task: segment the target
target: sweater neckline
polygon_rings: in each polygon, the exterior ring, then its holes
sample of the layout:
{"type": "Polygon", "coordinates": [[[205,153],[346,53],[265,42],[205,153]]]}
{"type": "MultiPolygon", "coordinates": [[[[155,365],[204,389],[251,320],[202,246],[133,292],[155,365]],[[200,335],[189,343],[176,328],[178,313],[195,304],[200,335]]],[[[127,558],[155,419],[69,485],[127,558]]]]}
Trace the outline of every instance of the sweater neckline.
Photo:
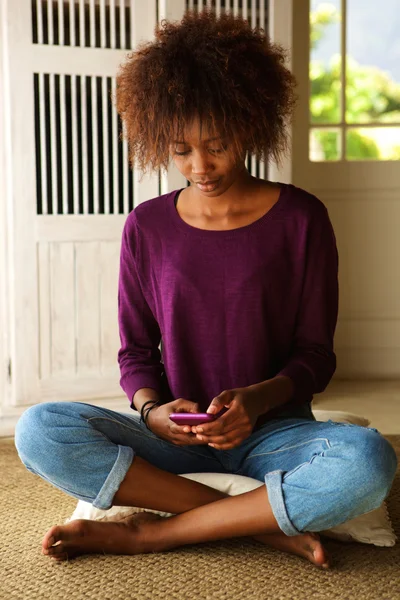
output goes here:
{"type": "Polygon", "coordinates": [[[203,238],[229,238],[241,236],[241,235],[254,232],[260,228],[263,224],[281,210],[283,204],[291,185],[285,183],[277,182],[281,187],[278,199],[274,205],[263,215],[251,223],[237,228],[226,230],[211,230],[198,228],[191,225],[182,219],[177,210],[175,204],[176,199],[179,193],[186,188],[181,188],[170,193],[167,204],[168,211],[176,228],[184,234],[203,238]]]}

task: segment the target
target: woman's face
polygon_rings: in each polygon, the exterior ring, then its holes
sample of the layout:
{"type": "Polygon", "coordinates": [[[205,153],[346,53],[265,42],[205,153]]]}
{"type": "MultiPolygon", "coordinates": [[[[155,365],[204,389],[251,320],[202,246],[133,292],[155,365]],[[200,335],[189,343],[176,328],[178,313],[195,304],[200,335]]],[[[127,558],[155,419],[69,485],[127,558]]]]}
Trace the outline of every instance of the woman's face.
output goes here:
{"type": "Polygon", "coordinates": [[[188,127],[182,139],[173,140],[170,146],[170,152],[175,164],[184,177],[190,182],[192,187],[208,197],[219,196],[229,189],[237,179],[247,173],[245,163],[245,151],[238,161],[230,151],[229,140],[223,137],[218,133],[208,129],[204,124],[200,131],[200,124],[197,119],[188,127]]]}

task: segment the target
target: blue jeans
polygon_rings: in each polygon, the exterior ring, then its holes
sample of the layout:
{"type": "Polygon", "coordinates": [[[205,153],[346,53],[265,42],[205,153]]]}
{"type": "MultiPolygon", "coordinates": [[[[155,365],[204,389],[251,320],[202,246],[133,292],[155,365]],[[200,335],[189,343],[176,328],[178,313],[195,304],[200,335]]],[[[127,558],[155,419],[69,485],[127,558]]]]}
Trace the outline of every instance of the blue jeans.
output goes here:
{"type": "Polygon", "coordinates": [[[177,446],[158,437],[140,423],[138,412],[122,413],[80,402],[48,402],[29,407],[23,414],[16,425],[15,444],[20,458],[27,469],[73,497],[88,502],[98,509],[109,509],[113,504],[113,500],[136,454],[161,469],[177,474],[197,472],[229,473],[243,475],[265,482],[272,511],[281,530],[288,536],[294,536],[306,531],[324,531],[379,507],[390,491],[397,467],[397,460],[393,447],[376,429],[340,423],[316,421],[308,406],[298,409],[296,413],[273,419],[251,434],[239,447],[224,451],[214,449],[206,445],[177,446]]]}

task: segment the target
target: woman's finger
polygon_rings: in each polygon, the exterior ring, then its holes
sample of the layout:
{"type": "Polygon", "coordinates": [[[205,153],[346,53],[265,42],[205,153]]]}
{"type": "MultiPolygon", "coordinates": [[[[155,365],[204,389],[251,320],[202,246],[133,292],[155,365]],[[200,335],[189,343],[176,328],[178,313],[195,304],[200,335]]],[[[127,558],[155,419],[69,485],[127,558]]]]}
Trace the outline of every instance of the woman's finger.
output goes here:
{"type": "Polygon", "coordinates": [[[208,436],[221,434],[223,432],[232,431],[237,425],[241,418],[241,415],[234,411],[230,409],[227,413],[214,421],[209,423],[205,423],[194,426],[192,426],[192,433],[199,433],[208,436]]]}
{"type": "Polygon", "coordinates": [[[242,428],[236,428],[228,433],[223,432],[223,435],[209,436],[205,436],[202,434],[196,434],[197,439],[209,443],[221,445],[220,444],[232,443],[235,439],[247,437],[247,432],[242,428]]]}
{"type": "Polygon", "coordinates": [[[244,438],[235,438],[232,442],[219,444],[207,444],[217,450],[229,450],[237,447],[242,443],[243,439],[244,438]]]}
{"type": "Polygon", "coordinates": [[[241,430],[246,426],[246,421],[244,421],[243,417],[239,416],[232,421],[225,424],[225,426],[216,430],[207,431],[200,425],[192,428],[192,433],[199,434],[207,438],[219,436],[224,436],[233,432],[241,430]]]}
{"type": "Polygon", "coordinates": [[[185,434],[181,435],[174,435],[173,438],[167,440],[173,443],[178,443],[178,445],[205,445],[208,443],[204,440],[199,440],[195,435],[191,434],[185,434]]]}

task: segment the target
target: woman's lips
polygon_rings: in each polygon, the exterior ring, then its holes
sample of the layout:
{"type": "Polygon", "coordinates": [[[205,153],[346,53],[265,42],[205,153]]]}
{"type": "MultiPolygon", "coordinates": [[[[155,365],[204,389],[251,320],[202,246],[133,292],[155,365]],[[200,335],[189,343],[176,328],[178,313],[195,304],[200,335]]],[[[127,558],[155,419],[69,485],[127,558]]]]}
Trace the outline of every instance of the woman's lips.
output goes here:
{"type": "Polygon", "coordinates": [[[218,187],[219,183],[219,179],[217,180],[212,182],[204,183],[196,183],[197,187],[202,191],[207,192],[211,192],[215,190],[218,187]]]}

